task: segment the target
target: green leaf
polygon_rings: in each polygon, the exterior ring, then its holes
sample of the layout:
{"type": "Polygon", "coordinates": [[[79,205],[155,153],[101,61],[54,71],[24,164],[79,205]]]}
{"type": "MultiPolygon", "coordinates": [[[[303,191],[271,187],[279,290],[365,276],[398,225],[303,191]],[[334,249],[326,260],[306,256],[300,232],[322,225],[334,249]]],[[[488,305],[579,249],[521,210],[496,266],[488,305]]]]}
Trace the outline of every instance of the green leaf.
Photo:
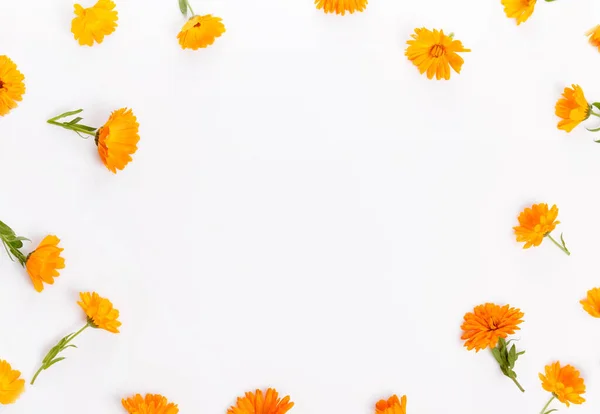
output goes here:
{"type": "Polygon", "coordinates": [[[590,132],[596,132],[600,131],[600,127],[598,128],[593,129],[587,128],[586,129],[590,132]]]}
{"type": "Polygon", "coordinates": [[[516,349],[514,344],[513,344],[508,354],[508,359],[509,365],[511,369],[514,368],[515,363],[517,359],[516,349]]]}
{"type": "Polygon", "coordinates": [[[181,12],[184,16],[187,15],[188,7],[187,1],[185,0],[179,0],[179,7],[181,11],[181,12]]]}
{"type": "Polygon", "coordinates": [[[497,348],[493,348],[492,351],[492,353],[497,362],[499,363],[501,367],[505,364],[504,363],[500,350],[497,348]]]}
{"type": "Polygon", "coordinates": [[[600,102],[596,102],[592,104],[592,106],[598,108],[596,109],[600,109],[600,102]]]}
{"type": "Polygon", "coordinates": [[[53,360],[46,365],[44,369],[47,369],[53,365],[65,359],[65,357],[61,357],[53,360]]]}
{"type": "Polygon", "coordinates": [[[69,125],[73,125],[76,124],[83,119],[82,117],[78,117],[72,120],[73,121],[68,122],[69,125]]]}

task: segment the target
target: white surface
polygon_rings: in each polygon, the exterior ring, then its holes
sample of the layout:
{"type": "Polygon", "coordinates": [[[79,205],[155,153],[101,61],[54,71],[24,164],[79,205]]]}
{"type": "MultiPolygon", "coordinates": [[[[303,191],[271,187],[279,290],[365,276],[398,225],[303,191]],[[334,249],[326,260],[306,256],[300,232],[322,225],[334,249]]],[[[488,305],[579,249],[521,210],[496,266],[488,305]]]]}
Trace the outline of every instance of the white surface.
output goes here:
{"type": "Polygon", "coordinates": [[[0,120],[0,218],[37,244],[47,232],[60,236],[68,265],[55,285],[36,294],[24,270],[0,256],[0,355],[30,379],[48,348],[85,321],[76,303],[79,290],[94,290],[111,299],[121,312],[122,335],[87,331],[67,353],[68,359],[46,371],[8,413],[120,413],[120,399],[136,392],[160,392],[179,405],[182,413],[223,413],[244,390],[273,386],[296,402],[293,414],[331,413],[372,414],[375,401],[392,393],[408,394],[409,413],[538,413],[548,397],[536,376],[547,363],[557,359],[580,368],[588,386],[588,403],[568,409],[574,414],[600,411],[600,321],[587,316],[578,303],[588,289],[598,285],[600,147],[582,127],[570,135],[557,131],[553,107],[564,86],[579,82],[590,100],[600,100],[599,53],[588,44],[583,32],[600,22],[598,0],[539,2],[532,19],[519,27],[505,17],[499,0],[372,1],[365,13],[342,18],[317,11],[310,0],[193,1],[195,11],[222,16],[228,32],[206,51],[181,51],[175,37],[183,22],[175,0],[118,1],[119,27],[101,46],[79,47],[70,34],[71,0],[0,1],[0,53],[10,56],[26,76],[27,93],[19,108],[0,120]],[[526,312],[518,346],[528,351],[515,368],[527,392],[523,395],[500,372],[490,354],[465,351],[459,338],[463,314],[485,300],[512,304],[526,312]],[[132,106],[141,124],[141,142],[133,163],[115,177],[101,165],[93,143],[44,122],[53,115],[82,106],[87,123],[100,126],[113,108],[132,106]],[[404,56],[405,40],[417,26],[450,30],[470,49],[461,75],[452,74],[451,82],[429,81],[404,56]],[[549,244],[523,252],[511,233],[520,209],[534,202],[556,203],[571,258],[549,244]]]}

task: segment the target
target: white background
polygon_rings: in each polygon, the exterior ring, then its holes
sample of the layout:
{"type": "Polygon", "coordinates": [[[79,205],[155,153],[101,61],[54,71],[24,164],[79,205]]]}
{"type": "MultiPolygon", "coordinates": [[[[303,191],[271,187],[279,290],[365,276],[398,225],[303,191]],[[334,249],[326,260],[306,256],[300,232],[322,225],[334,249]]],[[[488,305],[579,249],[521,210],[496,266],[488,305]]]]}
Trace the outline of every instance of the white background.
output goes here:
{"type": "Polygon", "coordinates": [[[79,291],[94,290],[111,299],[121,312],[122,334],[86,331],[64,361],[43,373],[17,404],[3,409],[9,413],[121,413],[120,399],[134,393],[159,392],[179,404],[182,413],[223,413],[245,390],[273,386],[296,403],[291,413],[372,414],[375,401],[394,393],[408,395],[408,412],[472,414],[538,413],[548,397],[536,375],[556,359],[580,368],[588,386],[587,403],[569,409],[573,413],[597,413],[600,409],[600,320],[589,317],[578,304],[588,289],[598,285],[600,146],[582,126],[569,135],[556,129],[555,104],[565,86],[579,82],[590,101],[600,100],[600,53],[588,44],[584,32],[600,22],[600,3],[596,0],[539,2],[531,19],[520,27],[505,17],[499,0],[372,0],[366,12],[342,17],[316,11],[311,0],[193,0],[195,12],[221,15],[228,30],[212,47],[194,52],[181,50],[175,36],[184,22],[175,0],[119,0],[119,28],[98,47],[79,47],[70,32],[73,2],[65,0],[0,1],[0,53],[10,56],[26,76],[27,93],[18,108],[0,120],[0,218],[36,244],[48,233],[60,236],[67,265],[55,284],[36,294],[24,269],[0,255],[0,355],[30,379],[49,348],[63,336],[85,323],[77,303],[79,291]],[[523,395],[500,372],[489,352],[467,352],[459,338],[463,314],[486,300],[519,307],[526,313],[518,347],[527,351],[515,368],[527,392],[523,395]],[[82,107],[87,124],[100,127],[114,108],[131,107],[139,118],[141,139],[134,162],[115,176],[102,166],[92,141],[44,123],[50,116],[82,107]],[[468,47],[462,73],[447,82],[426,79],[404,56],[405,43],[416,26],[450,31],[468,47]],[[540,248],[523,251],[511,232],[520,209],[535,202],[556,203],[571,258],[546,241],[540,248]]]}

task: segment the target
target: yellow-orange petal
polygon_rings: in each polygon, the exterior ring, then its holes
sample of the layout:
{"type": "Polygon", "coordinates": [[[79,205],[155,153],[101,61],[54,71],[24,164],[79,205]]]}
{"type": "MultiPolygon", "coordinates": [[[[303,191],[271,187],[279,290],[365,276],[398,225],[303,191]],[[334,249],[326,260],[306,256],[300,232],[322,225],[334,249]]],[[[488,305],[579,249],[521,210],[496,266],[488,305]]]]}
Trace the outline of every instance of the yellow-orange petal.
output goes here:
{"type": "Polygon", "coordinates": [[[400,400],[396,394],[385,400],[381,400],[376,403],[375,414],[406,414],[407,396],[402,396],[400,400]]]}
{"type": "Polygon", "coordinates": [[[528,20],[531,15],[533,14],[535,5],[537,0],[502,0],[502,4],[504,7],[504,12],[508,18],[515,18],[517,25],[519,25],[524,22],[528,20]]]}
{"type": "Polygon", "coordinates": [[[192,17],[185,23],[177,37],[180,45],[184,49],[191,49],[196,50],[200,48],[205,48],[214,43],[215,39],[221,36],[226,30],[221,18],[213,16],[209,14],[210,15],[197,15],[192,17]]]}
{"type": "Polygon", "coordinates": [[[474,308],[473,312],[466,313],[461,328],[463,332],[461,339],[465,341],[464,346],[469,350],[475,349],[477,353],[484,348],[494,348],[497,344],[499,338],[506,338],[521,329],[517,326],[523,322],[524,313],[517,308],[513,308],[508,305],[501,306],[491,303],[485,303],[474,308]]]}
{"type": "Polygon", "coordinates": [[[580,301],[585,311],[592,316],[596,318],[600,318],[600,288],[593,288],[588,291],[586,298],[580,301]]]}
{"type": "Polygon", "coordinates": [[[24,76],[17,68],[16,64],[11,59],[4,55],[0,55],[0,116],[6,115],[13,109],[17,107],[17,102],[22,101],[22,97],[25,92],[24,76]]]}
{"type": "Polygon", "coordinates": [[[598,25],[587,32],[586,31],[586,36],[589,37],[589,43],[598,49],[599,53],[600,51],[600,25],[598,25]]]}
{"type": "Polygon", "coordinates": [[[74,4],[74,9],[76,17],[72,20],[71,30],[75,39],[82,45],[93,46],[95,42],[99,44],[104,40],[104,37],[114,32],[117,26],[118,14],[115,10],[116,4],[111,0],[99,0],[94,6],[85,8],[79,4],[74,4]]]}
{"type": "Polygon", "coordinates": [[[346,11],[352,14],[355,12],[363,12],[366,8],[368,4],[368,0],[315,0],[315,4],[318,9],[322,10],[326,13],[335,13],[341,15],[345,15],[346,11]]]}
{"type": "Polygon", "coordinates": [[[176,404],[168,402],[167,398],[159,394],[146,394],[143,398],[139,393],[126,399],[122,399],[122,405],[129,414],[178,414],[179,410],[176,404]]]}
{"type": "Polygon", "coordinates": [[[88,320],[92,322],[94,327],[106,330],[113,333],[120,333],[118,328],[122,325],[118,320],[119,316],[119,312],[108,299],[103,298],[95,292],[83,292],[79,294],[81,300],[77,304],[83,309],[87,316],[88,320]]]}
{"type": "Polygon", "coordinates": [[[581,395],[585,393],[586,389],[583,378],[580,377],[579,371],[569,364],[561,368],[560,362],[555,362],[546,366],[544,374],[540,373],[539,377],[542,382],[543,389],[555,395],[557,399],[568,406],[572,403],[575,404],[581,404],[586,401],[581,395]]]}
{"type": "Polygon", "coordinates": [[[523,248],[527,249],[533,246],[539,246],[542,242],[545,236],[554,230],[556,226],[561,223],[557,219],[558,213],[558,207],[554,205],[549,209],[547,203],[533,204],[530,208],[525,208],[518,217],[519,226],[513,227],[517,242],[525,242],[523,248]]]}
{"type": "Polygon", "coordinates": [[[54,284],[54,279],[60,275],[59,270],[65,268],[65,261],[61,254],[64,249],[57,247],[61,240],[53,235],[48,235],[42,241],[35,251],[32,252],[28,257],[25,264],[27,272],[31,279],[35,289],[39,292],[43,291],[45,282],[50,285],[54,284]]]}
{"type": "Polygon", "coordinates": [[[578,85],[573,84],[571,88],[565,88],[562,97],[557,102],[555,106],[555,113],[561,120],[558,124],[558,129],[570,132],[582,122],[590,116],[590,106],[585,97],[582,88],[578,85]]]}
{"type": "Polygon", "coordinates": [[[282,399],[278,398],[278,392],[274,389],[270,388],[266,390],[264,396],[262,391],[257,389],[255,392],[246,392],[244,397],[238,397],[236,404],[228,409],[227,414],[284,414],[290,410],[294,405],[289,396],[282,399]]]}
{"type": "Polygon", "coordinates": [[[6,405],[15,403],[24,391],[25,389],[25,380],[20,378],[21,374],[18,370],[13,370],[10,364],[4,360],[0,360],[0,405],[6,405]]]}
{"type": "Polygon", "coordinates": [[[123,170],[128,163],[132,161],[132,156],[137,150],[137,145],[140,139],[139,132],[139,125],[136,118],[131,109],[123,108],[113,112],[106,123],[96,132],[96,143],[98,147],[98,153],[103,163],[111,172],[115,173],[119,170],[123,170]]]}

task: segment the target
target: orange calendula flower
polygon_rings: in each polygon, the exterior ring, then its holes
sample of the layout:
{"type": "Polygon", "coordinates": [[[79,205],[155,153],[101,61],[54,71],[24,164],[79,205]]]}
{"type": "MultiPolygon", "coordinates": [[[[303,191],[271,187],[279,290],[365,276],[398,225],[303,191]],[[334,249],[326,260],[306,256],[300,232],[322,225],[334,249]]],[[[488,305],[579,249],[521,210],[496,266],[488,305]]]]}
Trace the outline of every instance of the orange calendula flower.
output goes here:
{"type": "Polygon", "coordinates": [[[565,244],[562,234],[560,240],[560,245],[550,234],[561,221],[556,220],[558,215],[558,209],[555,204],[549,209],[547,203],[533,204],[530,208],[525,208],[518,217],[519,226],[513,227],[516,237],[517,242],[525,242],[523,248],[527,249],[533,246],[539,246],[546,236],[559,248],[568,255],[571,255],[565,244]]]}
{"type": "Polygon", "coordinates": [[[587,32],[586,31],[586,36],[589,37],[589,43],[595,47],[597,47],[599,52],[600,52],[600,25],[598,25],[587,32]]]}
{"type": "Polygon", "coordinates": [[[558,124],[558,129],[570,132],[582,122],[589,118],[591,111],[591,107],[584,95],[582,88],[578,85],[573,84],[571,88],[565,88],[561,99],[558,100],[555,106],[555,114],[562,119],[558,124]]]}
{"type": "Polygon", "coordinates": [[[77,303],[85,311],[87,318],[87,322],[81,329],[62,338],[47,354],[31,382],[32,386],[41,372],[49,368],[53,365],[65,359],[64,357],[57,357],[60,353],[70,347],[75,347],[71,342],[79,335],[88,328],[99,328],[114,333],[119,333],[118,327],[122,324],[118,321],[119,311],[113,308],[112,303],[107,299],[101,297],[96,293],[82,292],[80,295],[81,301],[77,303]]]}
{"type": "Polygon", "coordinates": [[[43,291],[45,282],[50,285],[54,284],[54,278],[60,276],[58,269],[65,269],[65,261],[61,254],[64,249],[57,247],[61,240],[53,235],[48,235],[42,241],[36,250],[31,253],[27,258],[25,263],[26,269],[33,283],[35,290],[39,292],[43,291]]]}
{"type": "Polygon", "coordinates": [[[431,79],[435,76],[437,80],[445,79],[449,81],[451,73],[450,68],[459,73],[464,62],[463,58],[458,55],[459,52],[470,52],[470,49],[464,48],[462,42],[453,39],[453,34],[448,36],[444,34],[443,30],[429,30],[425,28],[416,28],[414,34],[411,35],[412,39],[407,42],[408,46],[406,50],[405,54],[412,63],[417,66],[421,74],[426,73],[428,78],[431,79]]]}
{"type": "Polygon", "coordinates": [[[536,0],[502,0],[502,4],[504,7],[504,12],[508,18],[515,18],[518,25],[528,20],[534,11],[534,8],[536,4],[536,0]]]}
{"type": "Polygon", "coordinates": [[[200,48],[205,48],[213,44],[216,38],[220,37],[226,30],[221,18],[210,15],[197,15],[192,17],[185,23],[177,37],[182,48],[196,50],[200,48]]]}
{"type": "Polygon", "coordinates": [[[600,318],[600,288],[593,288],[587,292],[586,298],[580,301],[583,308],[587,313],[596,318],[600,318]]]}
{"type": "Polygon", "coordinates": [[[113,112],[106,123],[102,127],[97,128],[81,124],[82,117],[78,117],[69,122],[58,122],[61,119],[82,113],[83,109],[67,112],[59,115],[47,121],[49,123],[78,133],[79,135],[84,134],[94,137],[98,150],[99,155],[103,163],[111,172],[115,173],[119,170],[123,170],[128,163],[132,161],[132,156],[137,150],[137,145],[139,141],[139,125],[136,118],[131,109],[123,108],[113,112]]]}
{"type": "Polygon", "coordinates": [[[264,396],[262,390],[256,390],[256,392],[246,392],[244,397],[238,397],[236,404],[228,409],[227,414],[284,414],[290,410],[294,405],[289,396],[282,399],[278,398],[278,392],[274,389],[268,388],[264,396]]]}
{"type": "Polygon", "coordinates": [[[18,370],[13,370],[10,364],[6,361],[0,359],[0,405],[6,405],[15,403],[24,391],[25,389],[25,381],[20,378],[21,374],[18,370]]]}
{"type": "Polygon", "coordinates": [[[556,362],[545,367],[545,375],[540,373],[539,377],[542,382],[543,389],[553,394],[552,397],[542,410],[542,413],[548,413],[556,410],[546,411],[554,399],[557,399],[568,407],[572,404],[582,404],[586,400],[580,395],[584,394],[586,389],[583,378],[580,377],[579,371],[569,364],[561,368],[560,362],[556,362]]]}
{"type": "Polygon", "coordinates": [[[101,44],[105,36],[114,32],[117,26],[118,13],[114,10],[116,6],[114,2],[110,0],[99,0],[93,7],[85,8],[78,4],[74,5],[76,17],[72,21],[72,25],[71,30],[75,39],[82,45],[93,46],[94,42],[101,44]]]}
{"type": "Polygon", "coordinates": [[[140,394],[136,394],[135,396],[122,400],[122,404],[129,414],[178,414],[179,410],[176,404],[170,403],[168,401],[164,396],[157,394],[146,394],[144,398],[140,394]]]}
{"type": "Polygon", "coordinates": [[[11,59],[4,55],[0,55],[0,116],[6,115],[13,109],[17,107],[17,102],[22,101],[22,96],[25,92],[24,76],[17,68],[16,64],[11,59]]]}
{"type": "Polygon", "coordinates": [[[326,13],[334,13],[344,15],[347,11],[351,14],[355,12],[361,12],[365,10],[368,4],[368,0],[315,0],[315,4],[318,9],[322,10],[326,13]]]}
{"type": "Polygon", "coordinates": [[[402,396],[401,400],[395,394],[386,400],[381,400],[376,403],[376,409],[375,414],[406,414],[407,396],[402,396]]]}

